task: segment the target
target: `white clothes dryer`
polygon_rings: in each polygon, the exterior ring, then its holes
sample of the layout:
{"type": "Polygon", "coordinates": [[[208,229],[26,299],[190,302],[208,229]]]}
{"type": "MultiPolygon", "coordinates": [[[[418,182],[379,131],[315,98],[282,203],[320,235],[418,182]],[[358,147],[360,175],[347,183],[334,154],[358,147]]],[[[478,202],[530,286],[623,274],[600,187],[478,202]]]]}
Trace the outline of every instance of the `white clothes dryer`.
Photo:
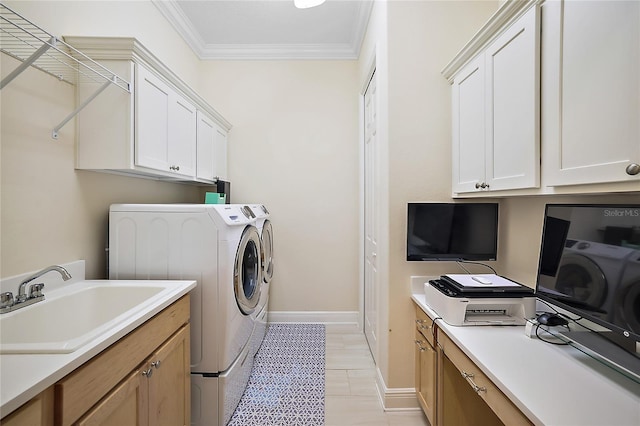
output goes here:
{"type": "Polygon", "coordinates": [[[253,363],[252,349],[250,343],[255,325],[252,317],[260,299],[260,285],[262,281],[262,270],[260,248],[260,236],[255,226],[255,216],[249,207],[241,205],[187,204],[149,205],[137,204],[111,205],[109,233],[110,279],[193,279],[199,283],[191,293],[191,347],[192,425],[222,426],[227,423],[234,411],[246,386],[253,363]]]}
{"type": "Polygon", "coordinates": [[[565,294],[573,293],[572,297],[598,310],[593,314],[609,321],[613,318],[613,299],[616,291],[620,284],[626,260],[631,254],[633,249],[591,241],[574,240],[568,239],[560,262],[555,287],[561,292],[565,294]]]}
{"type": "Polygon", "coordinates": [[[264,205],[260,204],[249,205],[256,217],[255,225],[260,235],[261,243],[262,276],[261,291],[260,299],[256,308],[256,313],[254,317],[256,329],[253,338],[253,346],[256,353],[259,348],[266,333],[266,328],[268,320],[268,307],[270,283],[272,279],[274,270],[273,255],[273,230],[270,219],[270,213],[264,205]]]}

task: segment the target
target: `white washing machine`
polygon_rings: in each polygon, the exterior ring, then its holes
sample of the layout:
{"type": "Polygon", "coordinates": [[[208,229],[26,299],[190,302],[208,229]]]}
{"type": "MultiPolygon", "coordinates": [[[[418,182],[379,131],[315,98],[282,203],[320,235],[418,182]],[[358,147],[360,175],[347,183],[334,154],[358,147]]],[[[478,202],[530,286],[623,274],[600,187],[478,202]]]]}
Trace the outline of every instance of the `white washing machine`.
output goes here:
{"type": "Polygon", "coordinates": [[[624,329],[629,329],[637,334],[640,334],[640,250],[635,250],[627,260],[623,274],[620,287],[616,293],[615,323],[624,329]]]}
{"type": "Polygon", "coordinates": [[[568,239],[560,262],[555,285],[557,290],[599,310],[594,315],[610,321],[613,319],[612,307],[615,293],[620,285],[626,261],[631,254],[633,250],[625,247],[594,242],[568,239]]]}
{"type": "Polygon", "coordinates": [[[260,299],[262,272],[260,248],[260,235],[255,225],[255,216],[249,207],[241,205],[188,204],[164,205],[123,204],[110,206],[109,243],[110,279],[193,279],[199,283],[191,293],[191,373],[192,425],[222,426],[228,422],[246,387],[253,363],[252,337],[255,322],[252,318],[260,299]]]}
{"type": "Polygon", "coordinates": [[[256,353],[265,337],[268,318],[268,311],[269,289],[274,270],[273,255],[273,230],[270,219],[270,212],[263,204],[249,205],[256,217],[256,221],[255,225],[260,235],[261,241],[262,279],[260,299],[256,308],[255,320],[256,326],[253,338],[254,339],[253,346],[256,353]]]}

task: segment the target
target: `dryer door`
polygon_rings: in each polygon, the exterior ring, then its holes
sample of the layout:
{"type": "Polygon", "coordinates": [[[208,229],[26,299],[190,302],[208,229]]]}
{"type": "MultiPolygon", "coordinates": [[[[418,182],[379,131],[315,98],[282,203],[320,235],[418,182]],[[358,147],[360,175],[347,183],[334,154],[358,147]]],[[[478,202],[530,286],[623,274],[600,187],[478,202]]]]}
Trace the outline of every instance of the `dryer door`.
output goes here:
{"type": "Polygon", "coordinates": [[[263,259],[262,257],[263,278],[264,282],[268,283],[272,280],[274,264],[273,263],[273,234],[271,222],[268,220],[266,220],[263,225],[262,234],[262,251],[263,259]]]}
{"type": "Polygon", "coordinates": [[[607,296],[608,290],[607,280],[602,270],[594,261],[587,257],[576,254],[570,253],[563,256],[558,270],[555,288],[563,294],[569,295],[575,299],[588,305],[594,308],[601,308],[607,296]]]}
{"type": "Polygon", "coordinates": [[[260,251],[260,236],[256,227],[252,226],[248,226],[243,233],[238,248],[234,265],[234,290],[236,299],[238,306],[243,314],[248,315],[254,311],[260,299],[260,288],[262,280],[262,269],[260,251]]]}

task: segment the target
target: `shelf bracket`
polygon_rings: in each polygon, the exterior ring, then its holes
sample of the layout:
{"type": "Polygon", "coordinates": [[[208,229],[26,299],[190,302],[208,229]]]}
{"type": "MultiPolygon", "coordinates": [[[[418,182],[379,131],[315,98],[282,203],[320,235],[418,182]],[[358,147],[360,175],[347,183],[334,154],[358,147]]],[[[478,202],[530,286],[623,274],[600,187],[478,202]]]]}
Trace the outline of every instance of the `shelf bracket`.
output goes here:
{"type": "Polygon", "coordinates": [[[116,81],[115,75],[112,80],[106,80],[103,85],[90,96],[86,99],[72,112],[57,126],[53,129],[52,134],[52,138],[57,140],[59,135],[58,134],[59,130],[65,125],[76,115],[90,103],[94,99],[102,92],[114,82],[116,81]]]}
{"type": "Polygon", "coordinates": [[[3,88],[26,69],[30,66],[46,52],[50,48],[55,46],[57,40],[55,37],[51,37],[48,43],[45,43],[38,49],[28,58],[25,60],[15,69],[0,82],[0,90],[3,88]]]}

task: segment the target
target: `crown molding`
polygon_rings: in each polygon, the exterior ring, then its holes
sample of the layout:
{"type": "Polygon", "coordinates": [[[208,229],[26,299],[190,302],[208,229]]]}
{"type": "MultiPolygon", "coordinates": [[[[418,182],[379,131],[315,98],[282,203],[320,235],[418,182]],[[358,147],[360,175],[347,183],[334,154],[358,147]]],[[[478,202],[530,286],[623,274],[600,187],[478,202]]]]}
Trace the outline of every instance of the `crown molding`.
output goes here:
{"type": "Polygon", "coordinates": [[[545,0],[511,0],[505,2],[489,19],[483,26],[443,69],[440,73],[451,83],[456,72],[469,62],[483,47],[487,46],[490,41],[494,39],[512,23],[531,8],[536,7],[545,0]]]}
{"type": "Polygon", "coordinates": [[[150,0],[158,9],[190,47],[200,60],[349,60],[354,60],[358,58],[373,5],[373,1],[363,1],[359,3],[357,22],[355,26],[349,43],[321,44],[216,44],[206,43],[194,28],[175,0],[150,0]]]}

